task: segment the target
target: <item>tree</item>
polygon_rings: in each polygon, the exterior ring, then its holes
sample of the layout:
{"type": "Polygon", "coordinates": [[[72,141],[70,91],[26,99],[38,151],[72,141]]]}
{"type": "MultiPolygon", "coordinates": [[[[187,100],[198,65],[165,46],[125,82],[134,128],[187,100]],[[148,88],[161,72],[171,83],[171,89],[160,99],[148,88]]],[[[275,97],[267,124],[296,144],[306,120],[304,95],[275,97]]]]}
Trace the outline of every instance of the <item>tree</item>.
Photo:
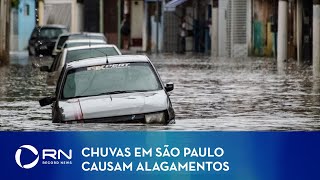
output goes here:
{"type": "Polygon", "coordinates": [[[11,0],[11,7],[13,8],[17,8],[19,6],[20,0],[11,0]]]}

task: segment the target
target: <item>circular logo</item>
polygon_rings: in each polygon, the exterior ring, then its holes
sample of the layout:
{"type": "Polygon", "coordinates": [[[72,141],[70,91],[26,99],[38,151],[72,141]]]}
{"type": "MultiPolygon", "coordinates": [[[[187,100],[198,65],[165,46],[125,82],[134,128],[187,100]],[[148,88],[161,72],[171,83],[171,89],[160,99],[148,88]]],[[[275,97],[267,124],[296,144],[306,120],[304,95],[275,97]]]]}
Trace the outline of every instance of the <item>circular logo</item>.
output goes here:
{"type": "Polygon", "coordinates": [[[38,152],[36,148],[30,145],[22,145],[22,147],[21,145],[17,151],[16,150],[15,157],[16,162],[21,168],[28,169],[32,168],[38,163],[39,159],[39,155],[38,152]],[[21,157],[22,149],[26,149],[30,150],[33,154],[37,156],[35,160],[32,162],[31,163],[22,165],[21,162],[21,157]]]}

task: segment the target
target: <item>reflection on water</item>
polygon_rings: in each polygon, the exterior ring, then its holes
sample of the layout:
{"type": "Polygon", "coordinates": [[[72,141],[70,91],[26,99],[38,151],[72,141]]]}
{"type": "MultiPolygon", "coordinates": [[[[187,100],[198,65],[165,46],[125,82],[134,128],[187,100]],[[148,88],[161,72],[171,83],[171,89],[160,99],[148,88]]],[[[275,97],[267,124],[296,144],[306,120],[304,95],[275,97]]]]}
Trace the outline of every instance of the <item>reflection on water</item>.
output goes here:
{"type": "MultiPolygon", "coordinates": [[[[55,88],[46,86],[46,74],[31,67],[32,60],[38,63],[39,59],[31,59],[25,54],[12,54],[11,66],[0,67],[0,130],[33,130],[37,131],[74,130],[320,130],[320,80],[313,79],[311,67],[299,68],[293,63],[286,63],[281,74],[274,60],[258,58],[245,58],[233,59],[223,58],[215,59],[205,56],[188,55],[184,56],[170,55],[150,56],[161,76],[164,82],[175,82],[175,90],[171,92],[171,99],[176,112],[176,124],[165,126],[155,126],[135,124],[55,124],[51,123],[51,111],[50,107],[41,108],[38,104],[37,100],[52,93],[55,88]]],[[[41,64],[50,64],[52,60],[48,58],[41,58],[41,64]]]]}

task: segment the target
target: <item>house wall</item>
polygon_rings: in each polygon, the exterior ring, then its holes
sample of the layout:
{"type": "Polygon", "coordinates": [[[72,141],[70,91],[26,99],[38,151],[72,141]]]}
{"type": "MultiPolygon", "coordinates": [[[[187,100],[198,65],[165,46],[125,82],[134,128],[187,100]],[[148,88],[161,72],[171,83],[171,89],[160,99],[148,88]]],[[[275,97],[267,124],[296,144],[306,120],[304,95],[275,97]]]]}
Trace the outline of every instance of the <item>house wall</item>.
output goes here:
{"type": "Polygon", "coordinates": [[[35,16],[35,1],[33,0],[20,0],[20,3],[18,9],[18,48],[17,50],[21,51],[26,49],[28,45],[28,41],[32,32],[34,28],[36,23],[35,16]]]}

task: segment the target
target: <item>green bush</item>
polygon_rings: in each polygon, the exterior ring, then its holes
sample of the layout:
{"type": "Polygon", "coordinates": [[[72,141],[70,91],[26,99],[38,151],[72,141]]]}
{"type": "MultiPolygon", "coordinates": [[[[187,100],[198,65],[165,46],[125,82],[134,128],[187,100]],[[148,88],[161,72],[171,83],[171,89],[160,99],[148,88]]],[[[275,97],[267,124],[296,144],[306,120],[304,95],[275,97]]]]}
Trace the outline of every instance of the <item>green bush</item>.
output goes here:
{"type": "Polygon", "coordinates": [[[17,8],[19,5],[19,0],[11,0],[11,7],[13,8],[17,8]]]}

